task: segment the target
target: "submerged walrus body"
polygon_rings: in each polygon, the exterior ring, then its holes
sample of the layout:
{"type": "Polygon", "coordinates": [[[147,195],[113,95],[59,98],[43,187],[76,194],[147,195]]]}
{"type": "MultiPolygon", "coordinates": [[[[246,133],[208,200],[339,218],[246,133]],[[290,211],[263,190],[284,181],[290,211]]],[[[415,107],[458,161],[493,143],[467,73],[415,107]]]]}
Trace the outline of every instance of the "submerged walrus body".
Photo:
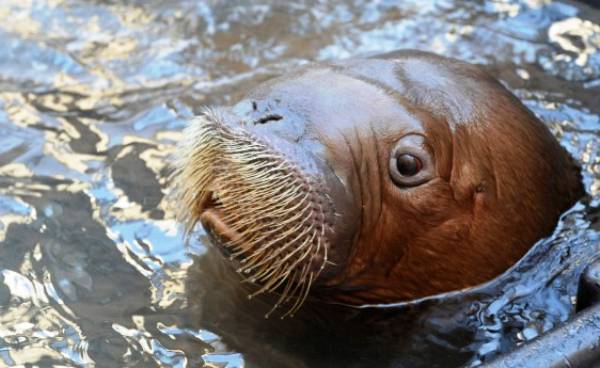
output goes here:
{"type": "Polygon", "coordinates": [[[180,148],[176,179],[183,217],[190,230],[199,221],[247,281],[257,285],[255,294],[271,291],[281,296],[274,307],[283,306],[288,314],[296,311],[310,292],[324,300],[354,304],[398,302],[473,286],[494,278],[515,263],[536,241],[552,232],[559,216],[583,194],[578,167],[543,124],[508,91],[478,67],[425,52],[401,51],[375,57],[309,66],[258,87],[234,107],[209,110],[190,123],[180,148]]]}

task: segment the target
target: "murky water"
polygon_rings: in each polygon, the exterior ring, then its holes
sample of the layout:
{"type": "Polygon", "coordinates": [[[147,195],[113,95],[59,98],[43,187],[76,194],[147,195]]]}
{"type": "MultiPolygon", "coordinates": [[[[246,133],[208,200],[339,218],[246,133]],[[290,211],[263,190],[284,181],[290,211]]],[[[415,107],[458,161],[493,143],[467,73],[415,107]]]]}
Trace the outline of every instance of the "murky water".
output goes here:
{"type": "Polygon", "coordinates": [[[393,366],[399,367],[476,365],[541,334],[573,315],[577,276],[600,249],[600,10],[542,0],[514,1],[370,1],[366,0],[267,2],[173,0],[169,1],[1,0],[0,5],[0,299],[0,365],[131,367],[174,366],[242,367],[393,366]],[[208,246],[200,228],[187,247],[175,222],[167,188],[168,160],[187,118],[204,105],[232,103],[256,83],[312,60],[328,60],[397,49],[419,48],[485,65],[546,122],[566,148],[582,163],[587,196],[564,217],[553,237],[539,243],[512,272],[477,290],[408,305],[356,308],[309,305],[294,320],[263,319],[265,301],[247,301],[235,278],[208,246]]]}

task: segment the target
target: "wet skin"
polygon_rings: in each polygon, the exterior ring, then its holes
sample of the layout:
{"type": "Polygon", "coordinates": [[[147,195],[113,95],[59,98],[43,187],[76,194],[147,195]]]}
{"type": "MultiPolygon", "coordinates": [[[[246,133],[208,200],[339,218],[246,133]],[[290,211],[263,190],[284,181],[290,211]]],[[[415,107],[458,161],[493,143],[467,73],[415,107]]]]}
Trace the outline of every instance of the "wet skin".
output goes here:
{"type": "MultiPolygon", "coordinates": [[[[494,278],[512,265],[539,239],[551,233],[560,214],[574,203],[583,193],[579,168],[542,123],[499,83],[476,66],[424,52],[399,51],[376,57],[309,66],[261,85],[233,107],[219,109],[217,114],[207,114],[210,121],[247,132],[293,165],[301,174],[319,184],[313,191],[326,201],[332,213],[316,220],[331,225],[325,236],[327,255],[313,254],[307,273],[315,276],[311,294],[321,299],[353,304],[398,302],[473,286],[494,278]]],[[[244,235],[235,230],[235,224],[222,220],[226,215],[209,201],[191,210],[191,217],[205,226],[217,244],[244,235]]],[[[257,249],[252,247],[242,258],[257,249]]]]}

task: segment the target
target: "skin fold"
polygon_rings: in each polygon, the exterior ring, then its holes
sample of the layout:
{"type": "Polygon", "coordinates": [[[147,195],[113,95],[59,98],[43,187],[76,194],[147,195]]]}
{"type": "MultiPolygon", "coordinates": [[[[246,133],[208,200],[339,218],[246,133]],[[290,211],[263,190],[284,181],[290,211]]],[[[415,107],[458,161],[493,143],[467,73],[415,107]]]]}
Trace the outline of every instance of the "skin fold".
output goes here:
{"type": "MultiPolygon", "coordinates": [[[[243,248],[244,240],[257,236],[236,223],[232,201],[219,195],[239,186],[238,199],[253,198],[251,179],[222,173],[239,173],[228,150],[244,146],[215,136],[216,159],[205,161],[207,134],[197,126],[214,126],[221,136],[233,131],[261,147],[262,160],[286,163],[282,178],[292,177],[302,183],[301,193],[312,203],[299,229],[316,229],[311,240],[318,250],[294,264],[300,289],[320,299],[351,304],[399,302],[478,285],[495,277],[513,265],[536,241],[552,232],[560,215],[584,194],[578,166],[545,126],[503,86],[477,66],[425,52],[404,50],[369,58],[311,65],[261,85],[233,107],[210,110],[200,122],[192,122],[183,143],[176,173],[183,216],[189,227],[201,222],[213,240],[229,256],[234,248],[239,253],[231,259],[234,267],[243,267],[244,260],[260,250],[262,242],[243,248]],[[209,179],[198,181],[198,172],[210,172],[209,179]],[[231,178],[240,177],[236,185],[231,178]]],[[[261,257],[283,258],[295,247],[291,236],[280,253],[262,250],[261,257]]],[[[260,231],[276,226],[265,211],[255,220],[265,224],[260,231]]],[[[291,300],[305,297],[298,295],[280,303],[300,307],[291,300]]],[[[288,212],[298,211],[290,202],[288,212]]],[[[250,208],[244,217],[253,217],[250,208]]],[[[269,281],[253,280],[259,285],[269,281]]]]}

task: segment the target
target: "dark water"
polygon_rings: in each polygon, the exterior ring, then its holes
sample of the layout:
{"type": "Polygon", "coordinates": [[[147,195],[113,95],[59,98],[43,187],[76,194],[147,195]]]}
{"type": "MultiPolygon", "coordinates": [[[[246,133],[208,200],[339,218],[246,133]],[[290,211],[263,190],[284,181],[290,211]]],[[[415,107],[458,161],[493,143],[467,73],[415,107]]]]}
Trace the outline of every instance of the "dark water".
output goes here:
{"type": "Polygon", "coordinates": [[[394,366],[399,367],[476,365],[552,328],[573,314],[577,275],[600,249],[600,11],[567,3],[544,1],[387,1],[348,0],[343,3],[320,1],[266,2],[219,1],[1,0],[0,9],[0,366],[22,365],[92,367],[206,366],[211,367],[394,366]],[[312,60],[326,60],[393,50],[399,48],[425,49],[485,65],[545,121],[567,149],[582,163],[587,195],[564,217],[554,235],[541,243],[512,271],[478,290],[406,306],[351,309],[338,306],[307,306],[294,320],[263,319],[264,301],[247,301],[235,280],[204,241],[201,229],[186,247],[174,217],[167,186],[168,160],[187,118],[204,105],[231,103],[256,83],[312,60]]]}

